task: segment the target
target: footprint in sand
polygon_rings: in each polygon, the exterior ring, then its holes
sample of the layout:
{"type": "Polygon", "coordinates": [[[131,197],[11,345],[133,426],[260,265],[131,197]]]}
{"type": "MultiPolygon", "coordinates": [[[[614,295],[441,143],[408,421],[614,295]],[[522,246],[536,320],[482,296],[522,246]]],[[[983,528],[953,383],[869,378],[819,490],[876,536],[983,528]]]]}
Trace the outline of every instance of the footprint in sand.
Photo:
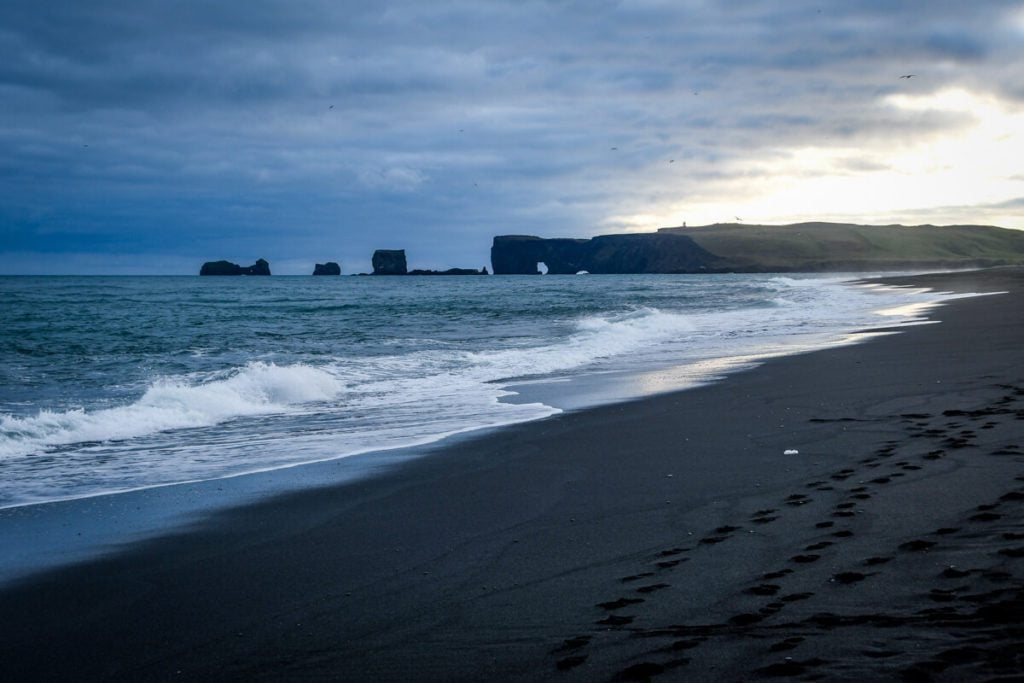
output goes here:
{"type": "Polygon", "coordinates": [[[816,561],[820,559],[820,555],[812,554],[801,554],[792,557],[789,559],[793,562],[802,564],[811,563],[816,561]]]}
{"type": "Polygon", "coordinates": [[[670,650],[679,651],[696,648],[705,641],[705,638],[694,638],[692,639],[684,639],[673,642],[668,648],[670,650]]]}
{"type": "Polygon", "coordinates": [[[572,655],[559,660],[556,663],[556,668],[561,671],[565,671],[576,667],[584,663],[587,659],[587,655],[572,655]]]}
{"type": "Polygon", "coordinates": [[[769,572],[762,575],[762,579],[768,580],[777,579],[793,573],[794,569],[787,568],[777,571],[769,572]]]}
{"type": "Polygon", "coordinates": [[[636,618],[632,616],[610,615],[594,623],[598,625],[615,626],[620,626],[630,624],[636,618]]]}
{"type": "Polygon", "coordinates": [[[720,543],[726,540],[728,540],[728,536],[709,536],[701,539],[698,543],[705,545],[711,545],[720,543]]]}
{"type": "Polygon", "coordinates": [[[765,615],[756,613],[741,613],[729,618],[728,623],[738,626],[746,626],[765,620],[765,615]]]}
{"type": "Polygon", "coordinates": [[[773,644],[769,648],[769,652],[775,652],[788,651],[795,648],[805,640],[803,637],[796,636],[790,637],[773,644]]]}
{"type": "Polygon", "coordinates": [[[612,681],[648,681],[655,676],[665,673],[669,669],[683,666],[689,663],[689,659],[684,658],[677,659],[661,664],[653,662],[642,662],[631,666],[619,672],[613,677],[612,681]]]}
{"type": "Polygon", "coordinates": [[[982,522],[989,522],[996,521],[1002,518],[1002,515],[996,513],[988,512],[983,512],[969,517],[969,521],[982,522]]]}
{"type": "Polygon", "coordinates": [[[847,571],[834,574],[831,580],[833,582],[841,584],[850,584],[859,582],[872,575],[871,573],[866,574],[854,571],[847,571]]]}
{"type": "Polygon", "coordinates": [[[809,551],[820,550],[828,547],[834,544],[830,541],[822,541],[815,543],[809,545],[804,548],[805,551],[809,551]]]}
{"type": "Polygon", "coordinates": [[[778,516],[763,516],[759,517],[756,517],[751,520],[753,522],[760,525],[767,524],[778,519],[778,516]]]}
{"type": "Polygon", "coordinates": [[[930,589],[928,598],[935,602],[953,602],[957,597],[956,593],[963,592],[967,588],[962,586],[957,588],[949,589],[930,589]]]}
{"type": "Polygon", "coordinates": [[[553,652],[563,652],[570,651],[584,647],[592,640],[592,636],[585,635],[571,637],[563,641],[563,643],[553,652]]]}
{"type": "Polygon", "coordinates": [[[919,552],[926,551],[937,545],[936,542],[919,539],[903,543],[899,547],[899,549],[904,551],[919,552]]]}
{"type": "Polygon", "coordinates": [[[599,603],[595,606],[599,608],[610,611],[620,609],[627,606],[644,602],[643,598],[627,598],[623,597],[616,600],[599,603]]]}

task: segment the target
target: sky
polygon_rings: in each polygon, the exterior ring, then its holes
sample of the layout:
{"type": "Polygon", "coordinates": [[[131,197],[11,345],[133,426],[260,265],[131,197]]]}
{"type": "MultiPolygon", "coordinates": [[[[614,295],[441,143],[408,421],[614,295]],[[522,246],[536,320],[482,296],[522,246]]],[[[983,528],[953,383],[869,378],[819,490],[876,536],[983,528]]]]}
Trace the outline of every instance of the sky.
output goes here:
{"type": "Polygon", "coordinates": [[[405,248],[411,268],[488,267],[491,239],[500,234],[579,237],[719,222],[782,223],[815,220],[889,224],[987,224],[1024,230],[1024,2],[941,0],[776,1],[760,0],[430,0],[357,2],[338,0],[3,0],[0,17],[0,274],[195,274],[203,261],[225,259],[244,264],[266,257],[275,274],[309,274],[315,262],[339,261],[345,273],[368,271],[374,248],[405,248]]]}

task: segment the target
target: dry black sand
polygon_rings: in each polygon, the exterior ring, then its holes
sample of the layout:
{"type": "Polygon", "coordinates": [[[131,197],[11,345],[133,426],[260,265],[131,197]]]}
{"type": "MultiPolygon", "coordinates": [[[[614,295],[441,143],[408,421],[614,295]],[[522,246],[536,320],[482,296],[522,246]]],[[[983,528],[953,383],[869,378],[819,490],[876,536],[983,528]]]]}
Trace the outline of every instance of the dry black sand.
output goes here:
{"type": "Polygon", "coordinates": [[[0,680],[299,679],[346,680],[741,680],[782,677],[803,679],[985,680],[1024,675],[1024,270],[998,270],[905,279],[946,289],[1010,293],[956,301],[930,314],[941,321],[861,344],[779,359],[708,387],[560,416],[455,442],[373,479],[286,496],[212,517],[200,528],[132,546],[121,554],[33,577],[0,592],[0,680]]]}

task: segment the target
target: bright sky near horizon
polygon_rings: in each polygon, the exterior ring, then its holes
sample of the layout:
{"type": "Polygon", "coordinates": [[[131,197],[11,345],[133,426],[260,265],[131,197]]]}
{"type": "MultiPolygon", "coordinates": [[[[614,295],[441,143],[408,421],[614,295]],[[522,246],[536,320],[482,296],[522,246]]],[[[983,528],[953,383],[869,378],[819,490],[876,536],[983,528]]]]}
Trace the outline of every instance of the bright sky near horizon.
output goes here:
{"type": "Polygon", "coordinates": [[[406,248],[412,268],[478,267],[488,262],[492,236],[513,233],[573,237],[717,222],[784,223],[806,220],[918,224],[976,223],[1024,228],[1024,1],[899,1],[639,0],[407,1],[267,0],[4,1],[0,12],[0,273],[196,273],[203,260],[270,261],[274,273],[310,273],[314,261],[338,260],[346,273],[365,271],[374,248],[406,248]]]}

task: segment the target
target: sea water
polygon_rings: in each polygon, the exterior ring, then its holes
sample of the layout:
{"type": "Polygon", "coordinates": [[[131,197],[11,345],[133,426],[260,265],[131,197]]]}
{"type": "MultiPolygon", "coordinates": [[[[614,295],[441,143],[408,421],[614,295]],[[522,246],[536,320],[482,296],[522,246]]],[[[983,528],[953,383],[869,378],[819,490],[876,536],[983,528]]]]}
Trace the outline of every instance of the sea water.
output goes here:
{"type": "Polygon", "coordinates": [[[855,286],[838,277],[755,275],[637,275],[629,276],[351,277],[0,277],[0,508],[230,476],[428,443],[458,433],[548,417],[562,410],[701,383],[729,368],[773,355],[801,352],[846,340],[858,329],[919,323],[922,305],[942,300],[944,295],[918,290],[855,286]],[[647,382],[630,379],[668,376],[672,381],[647,382]]]}

